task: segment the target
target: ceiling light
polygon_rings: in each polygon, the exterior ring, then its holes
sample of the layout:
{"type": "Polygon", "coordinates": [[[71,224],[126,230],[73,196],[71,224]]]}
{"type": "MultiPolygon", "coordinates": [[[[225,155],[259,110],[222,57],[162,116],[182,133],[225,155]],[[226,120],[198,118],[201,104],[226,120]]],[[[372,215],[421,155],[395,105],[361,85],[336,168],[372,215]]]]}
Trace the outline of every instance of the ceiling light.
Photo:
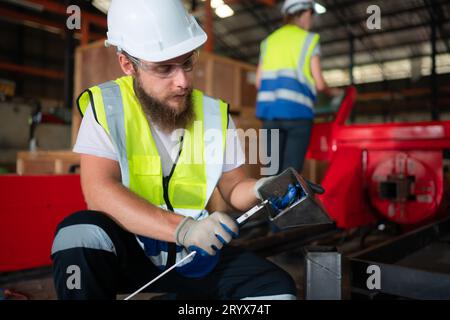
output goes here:
{"type": "Polygon", "coordinates": [[[314,7],[317,14],[322,14],[326,13],[327,10],[326,9],[324,6],[316,2],[315,3],[315,7],[314,7]]]}
{"type": "Polygon", "coordinates": [[[111,2],[111,0],[94,0],[92,3],[92,5],[96,7],[99,10],[106,14],[110,6],[111,2]]]}
{"type": "Polygon", "coordinates": [[[226,18],[234,15],[234,10],[233,12],[232,8],[227,5],[223,5],[221,6],[220,6],[215,9],[215,13],[221,18],[226,18]]]}
{"type": "MultiPolygon", "coordinates": [[[[216,15],[221,18],[226,18],[231,16],[234,15],[234,12],[232,8],[228,5],[223,2],[223,0],[211,0],[211,7],[216,10],[215,11],[216,15]]],[[[207,0],[201,0],[204,2],[207,0]]]]}
{"type": "Polygon", "coordinates": [[[219,7],[224,5],[224,4],[223,0],[211,0],[211,7],[215,9],[217,9],[219,7]]]}

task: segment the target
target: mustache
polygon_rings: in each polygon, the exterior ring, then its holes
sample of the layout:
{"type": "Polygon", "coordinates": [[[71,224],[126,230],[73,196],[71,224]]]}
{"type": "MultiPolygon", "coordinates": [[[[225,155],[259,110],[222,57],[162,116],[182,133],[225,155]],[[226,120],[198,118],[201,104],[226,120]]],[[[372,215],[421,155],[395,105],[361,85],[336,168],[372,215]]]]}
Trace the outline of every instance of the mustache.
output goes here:
{"type": "Polygon", "coordinates": [[[171,97],[180,96],[185,96],[191,93],[192,92],[192,88],[188,88],[182,91],[176,92],[172,94],[171,93],[171,97]]]}

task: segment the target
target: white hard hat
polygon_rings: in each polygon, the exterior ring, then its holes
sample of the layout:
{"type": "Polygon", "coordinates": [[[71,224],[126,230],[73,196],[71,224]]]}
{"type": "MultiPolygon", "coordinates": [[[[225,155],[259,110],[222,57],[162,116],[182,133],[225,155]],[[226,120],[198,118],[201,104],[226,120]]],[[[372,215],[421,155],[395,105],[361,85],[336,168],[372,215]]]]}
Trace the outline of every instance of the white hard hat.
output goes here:
{"type": "Polygon", "coordinates": [[[283,15],[286,15],[293,14],[301,10],[313,9],[314,11],[314,1],[312,0],[286,0],[283,5],[281,11],[283,15]]]}
{"type": "Polygon", "coordinates": [[[112,0],[107,17],[108,26],[107,39],[104,44],[115,46],[120,50],[122,50],[137,58],[152,62],[159,62],[172,59],[190,52],[198,48],[206,42],[207,36],[192,15],[188,14],[180,0],[112,0]]]}

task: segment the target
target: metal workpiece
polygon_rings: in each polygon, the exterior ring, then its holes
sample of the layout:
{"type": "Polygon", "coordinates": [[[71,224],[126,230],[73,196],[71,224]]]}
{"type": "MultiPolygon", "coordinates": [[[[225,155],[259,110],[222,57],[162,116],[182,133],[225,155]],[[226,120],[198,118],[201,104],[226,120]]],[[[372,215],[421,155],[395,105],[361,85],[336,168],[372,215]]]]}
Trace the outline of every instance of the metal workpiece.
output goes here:
{"type": "Polygon", "coordinates": [[[342,255],[333,247],[306,247],[304,249],[305,267],[304,280],[305,300],[342,300],[342,255]]]}
{"type": "Polygon", "coordinates": [[[281,230],[302,226],[307,226],[325,224],[332,224],[333,222],[329,217],[323,206],[315,196],[308,183],[292,168],[289,168],[259,188],[258,190],[264,200],[269,200],[265,206],[270,220],[275,226],[281,230]],[[294,201],[285,208],[279,210],[271,203],[271,199],[284,197],[288,191],[290,186],[295,186],[299,189],[297,197],[294,201]]]}

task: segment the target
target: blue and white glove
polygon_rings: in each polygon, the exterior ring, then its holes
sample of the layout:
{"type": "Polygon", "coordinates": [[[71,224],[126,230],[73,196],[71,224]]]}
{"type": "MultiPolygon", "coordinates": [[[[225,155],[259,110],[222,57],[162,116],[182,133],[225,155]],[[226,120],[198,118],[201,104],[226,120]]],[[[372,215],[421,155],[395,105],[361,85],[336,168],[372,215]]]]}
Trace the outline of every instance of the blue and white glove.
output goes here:
{"type": "Polygon", "coordinates": [[[208,255],[212,256],[216,255],[216,252],[221,250],[224,245],[229,243],[234,238],[236,238],[239,232],[239,228],[235,220],[226,214],[219,212],[215,212],[203,220],[197,220],[187,217],[180,223],[176,230],[176,242],[177,244],[186,248],[191,251],[196,251],[202,255],[208,255]]]}

